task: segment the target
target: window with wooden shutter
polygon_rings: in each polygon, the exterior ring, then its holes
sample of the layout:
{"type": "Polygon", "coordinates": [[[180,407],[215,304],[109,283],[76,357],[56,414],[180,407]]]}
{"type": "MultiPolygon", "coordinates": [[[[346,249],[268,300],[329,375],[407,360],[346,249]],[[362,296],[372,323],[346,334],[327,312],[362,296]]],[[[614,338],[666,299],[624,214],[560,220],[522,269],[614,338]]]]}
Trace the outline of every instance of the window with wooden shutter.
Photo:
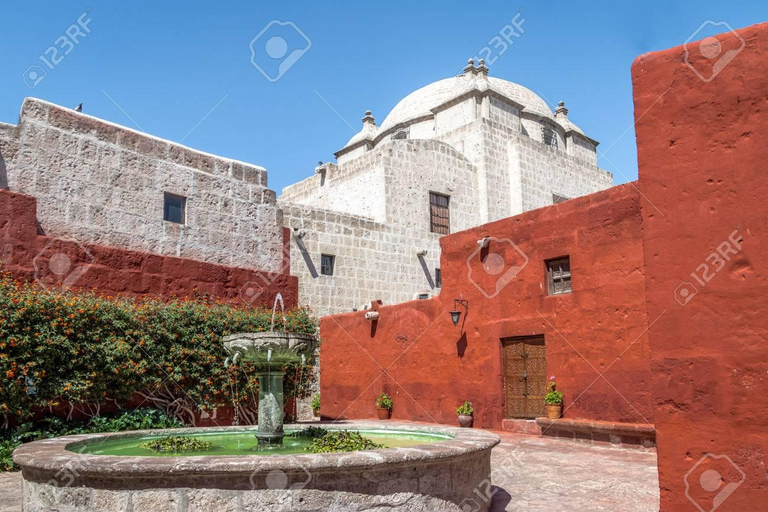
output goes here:
{"type": "Polygon", "coordinates": [[[569,257],[554,259],[547,262],[548,288],[550,295],[571,293],[572,289],[571,280],[571,273],[569,257]]]}
{"type": "Polygon", "coordinates": [[[430,231],[434,233],[445,234],[449,234],[450,232],[449,196],[436,193],[430,193],[430,231]]]}

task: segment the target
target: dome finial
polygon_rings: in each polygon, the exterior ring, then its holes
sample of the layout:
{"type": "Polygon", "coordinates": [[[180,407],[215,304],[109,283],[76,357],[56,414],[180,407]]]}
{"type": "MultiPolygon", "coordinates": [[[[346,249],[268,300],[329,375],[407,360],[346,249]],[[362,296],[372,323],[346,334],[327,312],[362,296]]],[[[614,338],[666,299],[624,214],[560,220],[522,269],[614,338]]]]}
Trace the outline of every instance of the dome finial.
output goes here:
{"type": "Polygon", "coordinates": [[[557,108],[555,110],[555,117],[557,118],[560,116],[567,117],[568,111],[569,110],[565,107],[565,103],[561,100],[558,104],[557,108]]]}
{"type": "Polygon", "coordinates": [[[489,70],[485,63],[484,59],[479,59],[479,60],[477,69],[480,74],[488,76],[487,75],[489,70]]]}
{"type": "Polygon", "coordinates": [[[468,59],[467,64],[464,68],[463,70],[464,74],[473,74],[473,75],[477,72],[477,68],[475,68],[474,64],[474,60],[475,59],[472,58],[468,59]]]}
{"type": "Polygon", "coordinates": [[[372,115],[372,113],[369,109],[365,111],[365,116],[361,119],[365,126],[365,124],[369,123],[373,125],[375,125],[375,120],[372,115]]]}

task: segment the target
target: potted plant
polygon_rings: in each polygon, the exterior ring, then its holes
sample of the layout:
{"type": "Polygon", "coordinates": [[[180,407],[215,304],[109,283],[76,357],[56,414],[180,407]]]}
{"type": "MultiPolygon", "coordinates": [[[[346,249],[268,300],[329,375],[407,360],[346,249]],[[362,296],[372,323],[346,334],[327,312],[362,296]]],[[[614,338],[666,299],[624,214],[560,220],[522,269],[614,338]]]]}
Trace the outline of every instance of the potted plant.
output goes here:
{"type": "Polygon", "coordinates": [[[314,416],[319,417],[320,415],[320,394],[318,393],[313,396],[311,403],[312,410],[314,416]]]}
{"type": "Polygon", "coordinates": [[[458,407],[456,411],[458,415],[458,420],[461,427],[467,428],[472,426],[473,422],[473,412],[474,412],[472,404],[470,401],[465,401],[462,405],[458,407]]]}
{"type": "Polygon", "coordinates": [[[385,420],[390,418],[393,405],[392,399],[385,393],[383,391],[376,400],[375,403],[377,410],[378,418],[381,420],[385,420]]]}
{"type": "Polygon", "coordinates": [[[549,419],[557,419],[562,415],[563,401],[563,393],[559,391],[556,391],[556,386],[555,377],[551,375],[549,383],[549,391],[545,396],[545,407],[546,417],[549,419]]]}

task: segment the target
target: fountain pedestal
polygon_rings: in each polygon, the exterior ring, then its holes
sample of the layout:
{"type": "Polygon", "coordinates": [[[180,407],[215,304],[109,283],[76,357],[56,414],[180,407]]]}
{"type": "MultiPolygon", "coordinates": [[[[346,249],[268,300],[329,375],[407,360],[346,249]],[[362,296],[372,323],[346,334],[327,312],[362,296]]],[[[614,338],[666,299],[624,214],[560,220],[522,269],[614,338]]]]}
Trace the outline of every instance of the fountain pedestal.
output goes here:
{"type": "Polygon", "coordinates": [[[258,431],[256,435],[259,445],[266,445],[281,444],[284,436],[283,425],[284,410],[283,389],[283,378],[286,372],[280,371],[263,371],[256,373],[259,383],[258,426],[258,431]]]}
{"type": "Polygon", "coordinates": [[[224,347],[230,356],[225,363],[244,361],[255,363],[259,369],[256,374],[259,381],[258,432],[256,436],[260,445],[281,444],[284,436],[283,427],[283,378],[285,374],[281,369],[287,364],[293,362],[302,362],[312,355],[316,347],[316,339],[312,335],[298,333],[269,331],[257,333],[242,333],[224,337],[224,347]]]}

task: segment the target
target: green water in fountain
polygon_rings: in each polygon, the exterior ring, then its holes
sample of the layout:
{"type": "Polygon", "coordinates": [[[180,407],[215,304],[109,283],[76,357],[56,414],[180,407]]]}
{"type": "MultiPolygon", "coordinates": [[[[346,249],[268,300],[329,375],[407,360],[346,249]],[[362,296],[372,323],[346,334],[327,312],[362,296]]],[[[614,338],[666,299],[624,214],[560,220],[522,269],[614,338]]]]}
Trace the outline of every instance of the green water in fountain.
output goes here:
{"type": "MultiPolygon", "coordinates": [[[[259,445],[253,431],[231,432],[213,432],[194,434],[185,434],[170,433],[163,435],[118,438],[99,441],[69,450],[78,453],[98,455],[171,457],[176,456],[222,456],[307,454],[305,447],[311,443],[311,439],[286,436],[282,445],[265,446],[259,445]],[[180,435],[209,442],[213,445],[209,450],[176,453],[156,453],[140,446],[149,441],[174,435],[180,435]]],[[[376,430],[361,430],[356,431],[375,442],[383,445],[387,448],[395,448],[434,443],[452,439],[451,436],[446,435],[406,431],[376,430]]],[[[287,434],[295,431],[287,430],[287,434]]]]}

